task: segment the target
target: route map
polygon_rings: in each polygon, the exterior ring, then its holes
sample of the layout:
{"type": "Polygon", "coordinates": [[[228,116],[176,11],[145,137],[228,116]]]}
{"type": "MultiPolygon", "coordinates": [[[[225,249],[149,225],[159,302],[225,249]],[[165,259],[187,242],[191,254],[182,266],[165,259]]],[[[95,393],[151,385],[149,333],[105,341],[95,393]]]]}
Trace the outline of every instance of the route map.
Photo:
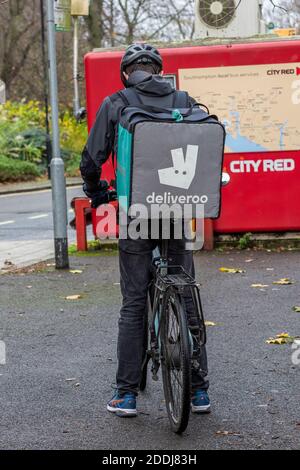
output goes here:
{"type": "Polygon", "coordinates": [[[276,64],[190,69],[179,69],[179,82],[181,90],[185,90],[199,102],[208,106],[211,114],[216,114],[225,126],[227,133],[225,151],[232,153],[300,150],[300,63],[286,63],[284,64],[276,64]]]}

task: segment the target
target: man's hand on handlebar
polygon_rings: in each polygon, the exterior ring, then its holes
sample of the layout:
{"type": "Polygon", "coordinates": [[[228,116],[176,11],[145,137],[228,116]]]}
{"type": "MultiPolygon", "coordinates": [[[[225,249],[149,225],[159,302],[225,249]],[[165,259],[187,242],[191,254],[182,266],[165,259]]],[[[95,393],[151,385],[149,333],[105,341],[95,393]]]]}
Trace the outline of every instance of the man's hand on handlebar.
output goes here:
{"type": "Polygon", "coordinates": [[[92,208],[96,208],[102,204],[106,204],[117,199],[117,192],[113,189],[109,189],[109,186],[106,180],[100,180],[96,188],[95,186],[92,191],[90,189],[86,183],[83,184],[83,190],[86,195],[90,198],[92,202],[91,205],[92,208]]]}

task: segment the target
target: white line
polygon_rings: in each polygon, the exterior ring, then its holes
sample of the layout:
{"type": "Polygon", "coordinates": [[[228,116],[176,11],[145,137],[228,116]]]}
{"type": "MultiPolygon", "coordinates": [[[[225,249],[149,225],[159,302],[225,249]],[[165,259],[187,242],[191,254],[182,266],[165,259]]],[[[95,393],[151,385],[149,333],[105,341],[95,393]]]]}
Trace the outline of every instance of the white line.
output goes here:
{"type": "Polygon", "coordinates": [[[31,216],[27,218],[31,220],[38,219],[48,217],[49,214],[39,214],[41,215],[31,216]]]}
{"type": "MultiPolygon", "coordinates": [[[[52,190],[50,189],[40,189],[42,190],[37,190],[13,193],[5,194],[0,194],[0,198],[15,197],[19,196],[20,197],[37,194],[49,192],[52,190]]],[[[74,186],[70,186],[66,187],[66,190],[69,191],[69,190],[82,188],[82,185],[78,185],[74,186]]],[[[83,194],[82,197],[84,196],[83,194]]]]}
{"type": "Polygon", "coordinates": [[[15,223],[15,221],[13,220],[7,220],[9,221],[0,222],[0,225],[5,225],[15,223]]]}

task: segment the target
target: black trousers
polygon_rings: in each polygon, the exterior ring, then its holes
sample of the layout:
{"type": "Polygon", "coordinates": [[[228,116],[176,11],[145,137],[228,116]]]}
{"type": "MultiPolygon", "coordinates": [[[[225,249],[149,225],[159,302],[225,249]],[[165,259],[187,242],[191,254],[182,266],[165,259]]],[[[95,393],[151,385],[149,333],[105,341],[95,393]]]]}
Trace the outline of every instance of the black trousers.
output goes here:
{"type": "MultiPolygon", "coordinates": [[[[123,299],[119,321],[118,348],[118,366],[116,380],[119,393],[132,392],[137,396],[141,375],[141,369],[143,349],[144,317],[147,298],[147,288],[151,278],[152,251],[159,244],[159,240],[130,240],[119,240],[119,246],[120,280],[123,299]]],[[[193,251],[185,251],[185,240],[169,240],[168,256],[169,263],[175,265],[181,265],[194,277],[193,251]]],[[[192,388],[208,389],[209,383],[207,379],[207,359],[205,346],[201,350],[200,367],[192,369],[192,388]]],[[[192,314],[193,305],[190,296],[185,296],[187,314],[192,314]]]]}

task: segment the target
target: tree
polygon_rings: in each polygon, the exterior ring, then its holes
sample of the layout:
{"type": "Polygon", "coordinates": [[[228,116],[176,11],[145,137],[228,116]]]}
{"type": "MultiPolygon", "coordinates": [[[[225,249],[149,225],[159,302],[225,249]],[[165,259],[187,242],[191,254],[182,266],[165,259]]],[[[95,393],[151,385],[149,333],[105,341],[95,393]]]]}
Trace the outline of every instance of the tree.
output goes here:
{"type": "Polygon", "coordinates": [[[39,31],[37,27],[38,16],[39,8],[38,10],[37,0],[27,0],[26,4],[21,0],[9,0],[9,2],[2,2],[0,6],[0,42],[1,46],[0,53],[0,76],[6,85],[7,95],[10,95],[13,82],[18,76],[22,70],[33,47],[39,35],[39,31]]]}
{"type": "Polygon", "coordinates": [[[158,0],[102,0],[99,2],[94,0],[92,4],[92,12],[91,17],[85,20],[88,42],[91,47],[99,47],[116,46],[125,44],[129,44],[137,40],[165,41],[187,39],[192,39],[194,32],[194,0],[170,0],[166,3],[158,0]]]}
{"type": "MultiPolygon", "coordinates": [[[[90,16],[82,19],[80,23],[80,52],[78,56],[82,57],[93,48],[121,46],[137,41],[162,42],[167,42],[193,39],[194,34],[195,0],[169,0],[165,2],[158,0],[91,0],[90,16]]],[[[43,99],[43,76],[41,36],[40,0],[0,0],[0,78],[6,82],[8,97],[14,99],[43,99]]],[[[57,54],[59,95],[62,103],[72,106],[72,32],[57,33],[57,54]]],[[[300,27],[300,0],[264,0],[264,16],[267,21],[272,21],[281,27],[300,27]]],[[[79,76],[83,77],[83,59],[80,64],[79,76]]]]}
{"type": "Polygon", "coordinates": [[[265,18],[269,21],[274,21],[278,27],[288,28],[291,27],[295,27],[300,35],[300,0],[265,0],[264,7],[264,12],[265,18]]]}

